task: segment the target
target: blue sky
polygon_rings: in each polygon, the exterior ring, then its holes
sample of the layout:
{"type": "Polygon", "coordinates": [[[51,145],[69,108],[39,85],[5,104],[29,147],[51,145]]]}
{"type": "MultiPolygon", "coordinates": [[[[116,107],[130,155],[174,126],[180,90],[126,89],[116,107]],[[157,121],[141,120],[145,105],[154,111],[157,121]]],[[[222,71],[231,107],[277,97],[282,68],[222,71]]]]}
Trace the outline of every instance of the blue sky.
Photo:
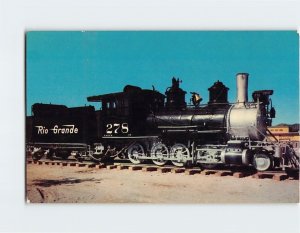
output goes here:
{"type": "Polygon", "coordinates": [[[299,38],[296,31],[136,31],[60,32],[46,32],[38,31],[26,33],[26,67],[27,115],[31,114],[31,105],[35,103],[44,103],[63,104],[70,107],[88,105],[87,96],[103,94],[121,91],[125,85],[130,84],[149,89],[154,85],[156,89],[163,93],[171,84],[171,80],[173,76],[182,80],[182,88],[188,92],[185,100],[189,101],[191,91],[199,92],[203,99],[202,104],[208,101],[208,88],[217,80],[222,81],[229,89],[229,101],[234,102],[236,98],[235,74],[239,72],[246,72],[250,74],[249,81],[249,100],[254,90],[273,89],[274,93],[272,97],[273,104],[277,111],[277,115],[272,124],[285,123],[299,123],[299,38]]]}

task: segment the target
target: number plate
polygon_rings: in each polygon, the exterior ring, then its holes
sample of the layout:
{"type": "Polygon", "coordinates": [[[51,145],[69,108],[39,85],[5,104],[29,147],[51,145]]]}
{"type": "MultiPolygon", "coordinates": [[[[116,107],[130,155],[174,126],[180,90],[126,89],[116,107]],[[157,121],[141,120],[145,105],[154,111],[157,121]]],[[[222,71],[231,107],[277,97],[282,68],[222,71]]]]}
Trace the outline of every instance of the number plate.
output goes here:
{"type": "Polygon", "coordinates": [[[106,124],[105,131],[105,136],[111,136],[120,135],[118,136],[127,135],[129,132],[129,128],[128,123],[124,122],[120,123],[110,123],[106,124]]]}

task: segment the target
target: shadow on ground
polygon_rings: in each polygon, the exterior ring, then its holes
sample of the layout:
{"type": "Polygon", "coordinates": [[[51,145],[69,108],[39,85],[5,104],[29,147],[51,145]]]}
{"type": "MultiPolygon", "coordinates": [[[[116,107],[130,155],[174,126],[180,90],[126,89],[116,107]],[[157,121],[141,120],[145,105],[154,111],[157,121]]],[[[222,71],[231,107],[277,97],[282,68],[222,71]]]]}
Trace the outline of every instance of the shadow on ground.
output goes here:
{"type": "Polygon", "coordinates": [[[91,178],[89,179],[78,179],[70,178],[67,178],[59,180],[44,179],[38,180],[34,180],[33,183],[35,185],[43,187],[47,187],[59,185],[70,184],[70,185],[77,184],[84,182],[96,182],[98,183],[102,180],[98,179],[91,178]]]}

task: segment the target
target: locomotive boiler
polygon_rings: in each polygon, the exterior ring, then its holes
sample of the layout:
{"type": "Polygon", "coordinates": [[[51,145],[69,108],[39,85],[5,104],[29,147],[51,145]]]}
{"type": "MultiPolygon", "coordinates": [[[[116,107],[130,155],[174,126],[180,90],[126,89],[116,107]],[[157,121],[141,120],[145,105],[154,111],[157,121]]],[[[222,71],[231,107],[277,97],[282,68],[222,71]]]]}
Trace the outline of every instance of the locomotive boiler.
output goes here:
{"type": "MultiPolygon", "coordinates": [[[[248,73],[239,73],[237,76],[237,101],[233,104],[228,104],[227,95],[228,89],[222,82],[218,81],[209,89],[210,93],[210,98],[208,104],[201,106],[196,105],[190,108],[185,105],[184,98],[185,92],[179,88],[179,81],[174,80],[171,88],[166,91],[167,101],[165,110],[151,115],[146,119],[151,128],[156,128],[160,130],[162,137],[163,144],[159,146],[170,156],[162,156],[161,157],[160,165],[167,161],[164,157],[168,157],[172,161],[174,165],[181,166],[188,162],[199,163],[205,167],[212,167],[221,163],[226,164],[248,165],[253,164],[259,170],[265,170],[271,167],[272,160],[266,151],[264,146],[257,147],[258,142],[265,138],[267,132],[267,128],[271,123],[271,118],[275,117],[275,111],[273,107],[269,110],[269,101],[261,102],[261,100],[269,100],[269,96],[274,92],[272,90],[256,91],[254,101],[248,102],[248,73]]],[[[153,149],[152,154],[158,152],[153,149]]]]}
{"type": "MultiPolygon", "coordinates": [[[[101,108],[97,110],[90,106],[86,107],[68,108],[66,106],[38,104],[33,105],[33,112],[32,135],[30,144],[35,161],[45,155],[51,158],[60,155],[65,158],[71,156],[79,160],[90,159],[94,161],[101,162],[117,157],[127,159],[136,164],[150,160],[157,165],[162,166],[168,163],[172,163],[176,166],[185,166],[190,164],[199,165],[206,168],[211,168],[219,165],[252,166],[261,172],[276,166],[288,166],[283,162],[283,157],[288,155],[282,153],[282,145],[275,141],[268,141],[266,136],[271,133],[267,130],[276,114],[270,98],[274,90],[257,90],[252,93],[252,100],[248,101],[248,82],[249,74],[240,72],[236,77],[237,89],[236,103],[228,103],[228,88],[219,79],[209,89],[209,101],[205,104],[201,103],[202,99],[198,93],[192,92],[191,103],[187,104],[185,100],[186,92],[180,88],[180,80],[173,77],[171,87],[166,89],[165,95],[155,90],[149,90],[129,85],[125,86],[122,92],[91,96],[86,99],[91,102],[100,102],[101,108]]],[[[300,164],[298,157],[288,164],[296,167],[300,164]]]]}

